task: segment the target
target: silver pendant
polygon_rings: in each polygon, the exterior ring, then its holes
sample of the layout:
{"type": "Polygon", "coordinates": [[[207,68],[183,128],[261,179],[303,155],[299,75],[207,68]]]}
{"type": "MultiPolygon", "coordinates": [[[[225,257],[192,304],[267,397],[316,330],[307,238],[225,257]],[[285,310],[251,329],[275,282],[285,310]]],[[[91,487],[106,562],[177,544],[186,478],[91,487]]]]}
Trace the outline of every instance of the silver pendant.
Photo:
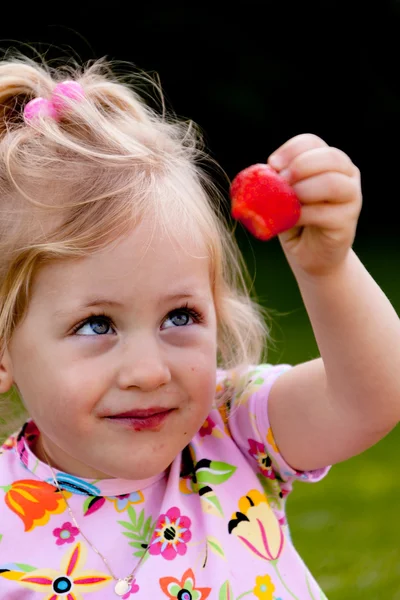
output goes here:
{"type": "Polygon", "coordinates": [[[119,579],[115,585],[114,591],[117,596],[123,596],[130,591],[131,587],[131,584],[125,579],[119,579]]]}

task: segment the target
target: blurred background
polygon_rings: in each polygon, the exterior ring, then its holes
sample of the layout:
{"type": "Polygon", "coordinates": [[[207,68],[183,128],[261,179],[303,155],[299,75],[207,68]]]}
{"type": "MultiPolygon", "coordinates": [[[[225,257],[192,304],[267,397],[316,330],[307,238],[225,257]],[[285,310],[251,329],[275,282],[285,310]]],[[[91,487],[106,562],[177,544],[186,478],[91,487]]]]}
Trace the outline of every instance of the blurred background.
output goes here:
{"type": "MultiPolygon", "coordinates": [[[[133,62],[136,67],[159,75],[167,103],[181,117],[191,118],[201,126],[211,156],[220,163],[229,178],[251,163],[266,161],[269,154],[289,138],[302,132],[312,132],[348,153],[362,173],[364,203],[354,249],[400,313],[400,245],[398,236],[400,99],[399,73],[400,51],[400,1],[384,0],[366,5],[362,2],[323,0],[319,2],[249,1],[241,3],[129,3],[114,1],[103,8],[93,2],[57,6],[41,2],[17,16],[14,5],[3,8],[0,29],[0,45],[5,49],[14,46],[29,53],[23,44],[32,44],[51,59],[72,52],[83,61],[104,56],[112,60],[133,62]]],[[[315,485],[298,483],[287,505],[294,543],[331,600],[400,599],[399,523],[396,494],[399,488],[396,475],[400,458],[400,433],[396,429],[385,440],[360,456],[336,466],[325,480],[315,485]]],[[[318,355],[311,328],[293,277],[276,240],[265,243],[254,240],[238,226],[237,237],[248,264],[259,300],[270,310],[272,341],[268,362],[300,363],[318,355]]]]}

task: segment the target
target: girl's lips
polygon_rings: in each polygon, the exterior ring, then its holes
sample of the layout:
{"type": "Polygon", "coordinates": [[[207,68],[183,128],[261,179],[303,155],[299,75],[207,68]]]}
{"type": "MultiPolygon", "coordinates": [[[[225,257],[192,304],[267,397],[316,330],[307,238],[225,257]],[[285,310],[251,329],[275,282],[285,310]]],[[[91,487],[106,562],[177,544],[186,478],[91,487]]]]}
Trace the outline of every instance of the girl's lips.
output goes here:
{"type": "Polygon", "coordinates": [[[160,414],[169,411],[170,409],[163,407],[153,407],[146,409],[138,409],[117,414],[109,417],[111,418],[147,418],[156,414],[160,414]]]}
{"type": "Polygon", "coordinates": [[[130,411],[113,416],[105,417],[109,420],[136,431],[147,430],[152,430],[156,431],[160,430],[165,421],[174,409],[156,408],[149,409],[130,411]]]}

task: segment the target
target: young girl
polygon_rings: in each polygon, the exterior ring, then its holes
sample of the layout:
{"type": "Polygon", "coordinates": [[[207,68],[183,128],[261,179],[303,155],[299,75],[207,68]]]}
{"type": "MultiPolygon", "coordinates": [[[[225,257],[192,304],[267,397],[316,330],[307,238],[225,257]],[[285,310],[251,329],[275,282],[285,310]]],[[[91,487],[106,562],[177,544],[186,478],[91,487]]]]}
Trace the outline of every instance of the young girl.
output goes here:
{"type": "Polygon", "coordinates": [[[291,183],[303,206],[297,226],[279,237],[303,297],[322,357],[296,366],[263,364],[260,357],[266,336],[261,312],[248,296],[240,255],[218,208],[216,191],[200,166],[204,158],[192,126],[150,110],[126,84],[119,83],[102,62],[78,72],[51,69],[20,59],[0,63],[1,142],[0,251],[0,392],[11,410],[10,390],[16,389],[30,417],[5,443],[0,458],[0,598],[10,600],[68,600],[125,598],[199,600],[254,598],[261,600],[319,600],[325,597],[292,544],[285,519],[285,501],[295,479],[318,481],[327,474],[328,466],[354,455],[374,444],[394,427],[400,415],[400,325],[394,309],[351,249],[361,204],[359,171],[345,154],[312,135],[299,135],[270,155],[269,164],[291,183]]]}

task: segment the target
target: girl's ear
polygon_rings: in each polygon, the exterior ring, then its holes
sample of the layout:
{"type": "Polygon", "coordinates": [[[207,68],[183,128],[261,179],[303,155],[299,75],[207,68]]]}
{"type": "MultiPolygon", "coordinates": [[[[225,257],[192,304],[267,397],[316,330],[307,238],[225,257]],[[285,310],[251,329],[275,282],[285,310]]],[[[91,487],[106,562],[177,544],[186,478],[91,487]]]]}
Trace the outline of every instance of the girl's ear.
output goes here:
{"type": "Polygon", "coordinates": [[[9,391],[13,384],[12,365],[11,358],[7,349],[4,353],[0,358],[0,393],[4,393],[9,391]]]}

